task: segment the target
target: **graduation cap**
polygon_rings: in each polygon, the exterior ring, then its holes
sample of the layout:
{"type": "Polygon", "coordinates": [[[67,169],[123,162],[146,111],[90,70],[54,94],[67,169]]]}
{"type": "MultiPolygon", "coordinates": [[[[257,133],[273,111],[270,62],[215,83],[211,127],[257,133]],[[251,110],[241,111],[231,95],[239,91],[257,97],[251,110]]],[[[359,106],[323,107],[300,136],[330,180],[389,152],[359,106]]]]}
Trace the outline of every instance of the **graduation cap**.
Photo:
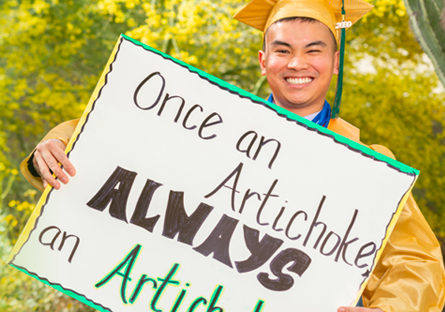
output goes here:
{"type": "Polygon", "coordinates": [[[346,29],[351,26],[375,6],[363,0],[253,0],[237,13],[234,18],[265,33],[270,26],[277,21],[285,18],[294,17],[305,17],[312,18],[321,22],[327,26],[331,31],[340,45],[340,58],[339,71],[335,99],[332,111],[332,118],[338,117],[342,91],[344,54],[346,29]]]}

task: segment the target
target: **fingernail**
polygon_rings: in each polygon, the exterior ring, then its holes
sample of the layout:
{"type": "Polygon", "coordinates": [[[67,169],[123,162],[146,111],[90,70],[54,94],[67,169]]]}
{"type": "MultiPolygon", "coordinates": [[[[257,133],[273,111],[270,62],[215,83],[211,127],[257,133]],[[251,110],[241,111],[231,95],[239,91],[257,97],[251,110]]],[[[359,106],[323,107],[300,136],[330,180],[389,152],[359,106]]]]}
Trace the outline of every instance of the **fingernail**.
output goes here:
{"type": "Polygon", "coordinates": [[[72,176],[75,175],[75,170],[69,170],[69,174],[72,176]]]}
{"type": "Polygon", "coordinates": [[[61,180],[64,184],[68,183],[68,178],[64,177],[62,177],[61,180]]]}
{"type": "Polygon", "coordinates": [[[58,189],[60,188],[60,184],[59,183],[55,183],[55,188],[58,189]]]}
{"type": "Polygon", "coordinates": [[[339,307],[338,312],[346,312],[346,309],[344,308],[340,308],[339,307]]]}

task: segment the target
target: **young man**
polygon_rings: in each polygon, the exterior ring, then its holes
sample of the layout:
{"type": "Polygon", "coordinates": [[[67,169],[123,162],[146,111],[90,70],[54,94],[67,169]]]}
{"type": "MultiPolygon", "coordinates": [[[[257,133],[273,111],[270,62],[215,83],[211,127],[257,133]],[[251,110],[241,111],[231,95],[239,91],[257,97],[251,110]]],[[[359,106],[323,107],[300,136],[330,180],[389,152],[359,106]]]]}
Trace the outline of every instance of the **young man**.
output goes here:
{"type": "MultiPolygon", "coordinates": [[[[320,124],[359,143],[359,130],[341,119],[330,119],[330,107],[325,98],[333,74],[339,74],[339,53],[337,49],[338,37],[335,31],[335,13],[330,0],[254,0],[234,17],[246,23],[252,22],[265,32],[263,51],[259,51],[259,61],[262,74],[266,76],[273,93],[268,99],[277,105],[320,124]]],[[[418,208],[412,196],[410,196],[377,266],[371,276],[363,295],[363,307],[339,307],[338,311],[347,312],[441,311],[444,301],[444,272],[440,247],[435,237],[418,208]]],[[[63,151],[78,121],[69,121],[53,129],[37,147],[31,158],[24,161],[21,167],[24,174],[32,184],[41,189],[47,182],[58,189],[61,184],[50,174],[50,168],[62,183],[68,183],[68,177],[58,166],[59,161],[72,177],[75,173],[74,167],[66,157],[63,151]]],[[[392,152],[382,146],[372,145],[371,148],[393,158],[392,152]]],[[[370,9],[365,2],[357,1],[353,2],[366,7],[360,14],[370,9]]]]}

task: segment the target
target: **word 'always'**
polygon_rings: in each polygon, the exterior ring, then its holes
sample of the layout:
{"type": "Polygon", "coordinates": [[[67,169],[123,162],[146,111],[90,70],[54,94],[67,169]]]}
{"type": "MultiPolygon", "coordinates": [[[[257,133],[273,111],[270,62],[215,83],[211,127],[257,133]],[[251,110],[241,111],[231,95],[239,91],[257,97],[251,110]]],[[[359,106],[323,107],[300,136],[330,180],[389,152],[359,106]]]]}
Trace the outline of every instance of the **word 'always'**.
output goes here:
{"type": "MultiPolygon", "coordinates": [[[[199,245],[194,244],[194,239],[203,224],[214,208],[204,203],[200,203],[197,208],[191,215],[187,214],[184,205],[184,192],[170,191],[164,219],[164,225],[162,235],[167,238],[172,239],[176,237],[179,242],[192,246],[193,250],[205,256],[213,254],[213,258],[233,269],[230,251],[230,246],[233,234],[238,224],[239,220],[224,214],[205,240],[199,245]]],[[[92,208],[103,212],[109,205],[109,212],[112,217],[128,223],[126,215],[127,200],[137,173],[117,167],[102,187],[86,205],[92,208]]],[[[261,272],[256,276],[259,282],[268,289],[278,291],[284,291],[290,289],[295,284],[292,276],[283,272],[284,268],[300,276],[304,273],[311,263],[311,258],[299,249],[288,248],[279,252],[272,260],[270,264],[270,270],[277,278],[271,278],[267,272],[261,272]]],[[[250,272],[260,268],[277,252],[283,243],[283,240],[265,234],[260,241],[260,231],[244,225],[243,228],[245,245],[251,254],[247,259],[240,261],[235,261],[236,270],[240,273],[250,272]]],[[[147,179],[129,223],[143,228],[152,233],[161,215],[146,217],[153,196],[157,190],[163,184],[147,179]]]]}

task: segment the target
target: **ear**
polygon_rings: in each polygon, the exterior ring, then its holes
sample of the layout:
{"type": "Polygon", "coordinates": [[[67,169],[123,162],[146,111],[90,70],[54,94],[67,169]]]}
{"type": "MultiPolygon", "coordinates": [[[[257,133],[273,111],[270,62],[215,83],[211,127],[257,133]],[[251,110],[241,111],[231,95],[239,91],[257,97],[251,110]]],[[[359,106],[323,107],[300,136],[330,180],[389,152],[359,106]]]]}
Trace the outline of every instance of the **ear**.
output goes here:
{"type": "Polygon", "coordinates": [[[339,73],[339,58],[340,58],[339,56],[340,52],[338,51],[337,50],[334,54],[334,63],[333,74],[338,75],[339,73]]]}
{"type": "Polygon", "coordinates": [[[261,70],[262,77],[266,75],[265,60],[265,52],[261,50],[258,53],[258,59],[261,70]]]}

